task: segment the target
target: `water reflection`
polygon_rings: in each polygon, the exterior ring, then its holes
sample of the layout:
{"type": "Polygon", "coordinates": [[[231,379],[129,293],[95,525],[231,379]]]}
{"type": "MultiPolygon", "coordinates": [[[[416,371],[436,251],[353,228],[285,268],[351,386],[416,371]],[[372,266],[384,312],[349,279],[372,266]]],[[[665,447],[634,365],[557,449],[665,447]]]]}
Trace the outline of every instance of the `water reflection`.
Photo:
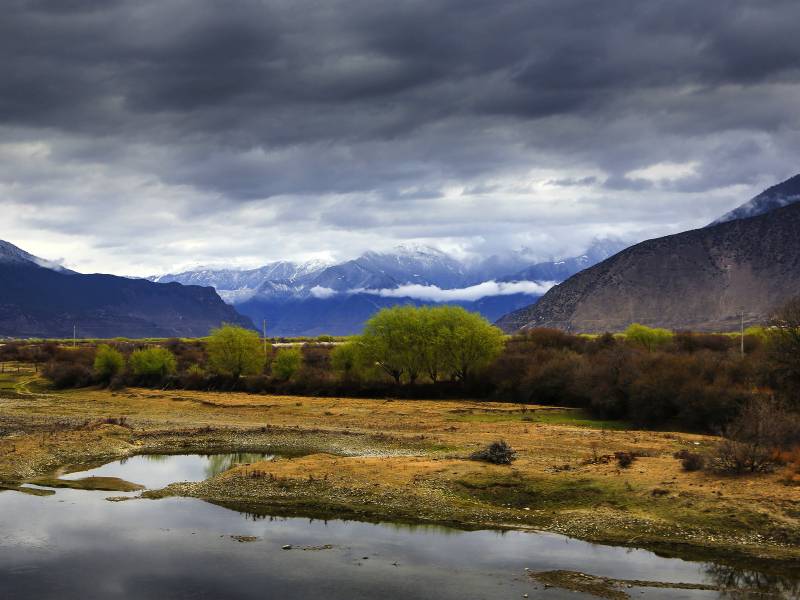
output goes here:
{"type": "Polygon", "coordinates": [[[773,596],[781,598],[800,598],[800,582],[797,578],[797,572],[793,578],[790,574],[768,573],[751,569],[745,569],[715,564],[707,566],[706,572],[712,583],[716,585],[722,590],[721,597],[736,600],[749,600],[766,596],[773,596]]]}
{"type": "MultiPolygon", "coordinates": [[[[799,574],[791,571],[744,569],[664,557],[643,550],[597,545],[556,535],[513,531],[465,531],[430,525],[374,524],[355,521],[277,516],[241,507],[237,511],[192,499],[138,500],[116,503],[106,501],[107,493],[58,489],[53,497],[34,497],[12,492],[0,496],[0,596],[22,600],[119,599],[266,598],[348,600],[387,598],[452,600],[527,597],[557,600],[577,597],[572,591],[537,588],[524,571],[570,570],[633,581],[710,584],[721,591],[648,588],[627,589],[631,596],[651,599],[764,598],[799,599],[799,574]],[[255,538],[251,543],[238,543],[236,537],[255,538]],[[291,544],[291,552],[280,549],[291,544]]],[[[138,456],[67,476],[78,478],[93,474],[113,476],[159,488],[174,481],[199,481],[236,465],[267,459],[272,455],[252,453],[206,455],[138,456]]]]}
{"type": "Polygon", "coordinates": [[[138,455],[110,463],[94,469],[62,475],[66,479],[77,479],[94,476],[115,477],[153,489],[164,487],[175,482],[192,481],[201,481],[230,469],[235,465],[273,459],[275,455],[264,453],[222,453],[224,454],[164,455],[138,455]]]}

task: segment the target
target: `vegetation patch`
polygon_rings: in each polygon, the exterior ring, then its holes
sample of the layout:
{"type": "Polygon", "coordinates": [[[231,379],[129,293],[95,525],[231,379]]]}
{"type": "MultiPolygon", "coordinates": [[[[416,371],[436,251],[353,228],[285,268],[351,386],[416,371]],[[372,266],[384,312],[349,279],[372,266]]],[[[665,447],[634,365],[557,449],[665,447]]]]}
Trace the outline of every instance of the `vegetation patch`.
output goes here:
{"type": "Polygon", "coordinates": [[[90,477],[73,480],[62,479],[51,477],[33,479],[30,483],[44,487],[77,489],[84,490],[122,492],[138,491],[144,489],[144,486],[113,477],[90,477]]]}
{"type": "Polygon", "coordinates": [[[22,486],[8,485],[0,484],[0,492],[5,491],[14,491],[34,496],[50,496],[56,493],[52,490],[48,490],[28,487],[22,486]]]}
{"type": "Polygon", "coordinates": [[[447,419],[455,422],[476,423],[490,423],[513,422],[530,423],[534,424],[563,425],[596,429],[619,430],[626,430],[631,428],[630,424],[625,421],[595,418],[585,411],[580,409],[570,409],[552,408],[532,409],[525,408],[518,410],[499,410],[493,409],[462,411],[456,412],[447,419]]]}
{"type": "Polygon", "coordinates": [[[483,503],[514,508],[528,508],[538,510],[564,510],[596,507],[603,505],[618,508],[625,508],[631,506],[634,496],[622,487],[615,484],[588,478],[557,477],[547,478],[525,477],[518,473],[506,475],[496,473],[488,474],[476,473],[456,480],[457,489],[462,495],[483,503]]]}
{"type": "Polygon", "coordinates": [[[625,600],[631,597],[623,588],[643,587],[672,589],[695,590],[720,591],[719,587],[714,585],[690,583],[680,583],[634,580],[627,580],[595,576],[579,572],[564,570],[555,570],[553,571],[536,572],[529,574],[532,578],[547,587],[554,587],[592,595],[596,597],[612,600],[625,600]]]}

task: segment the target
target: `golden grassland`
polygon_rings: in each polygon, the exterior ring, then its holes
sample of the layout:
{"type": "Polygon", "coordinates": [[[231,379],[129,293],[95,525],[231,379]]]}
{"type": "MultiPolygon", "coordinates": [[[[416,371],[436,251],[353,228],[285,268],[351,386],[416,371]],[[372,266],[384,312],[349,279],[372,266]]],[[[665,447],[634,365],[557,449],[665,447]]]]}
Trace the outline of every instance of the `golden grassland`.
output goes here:
{"type": "Polygon", "coordinates": [[[295,514],[422,523],[444,523],[464,527],[506,527],[542,529],[594,541],[641,546],[675,554],[717,558],[723,556],[800,561],[800,487],[785,484],[780,473],[735,477],[702,472],[685,473],[673,455],[677,450],[705,451],[717,441],[713,437],[680,433],[628,430],[620,423],[594,421],[577,410],[469,401],[434,401],[293,397],[190,391],[131,389],[116,391],[89,389],[60,392],[50,391],[30,368],[0,374],[0,486],[8,487],[130,455],[145,453],[244,451],[278,452],[285,455],[277,460],[241,465],[201,483],[176,483],[162,490],[144,492],[143,497],[190,496],[263,514],[295,514]],[[519,453],[511,467],[468,460],[471,453],[495,440],[504,439],[519,453]],[[621,468],[612,454],[623,451],[639,455],[629,468],[621,468]]]}

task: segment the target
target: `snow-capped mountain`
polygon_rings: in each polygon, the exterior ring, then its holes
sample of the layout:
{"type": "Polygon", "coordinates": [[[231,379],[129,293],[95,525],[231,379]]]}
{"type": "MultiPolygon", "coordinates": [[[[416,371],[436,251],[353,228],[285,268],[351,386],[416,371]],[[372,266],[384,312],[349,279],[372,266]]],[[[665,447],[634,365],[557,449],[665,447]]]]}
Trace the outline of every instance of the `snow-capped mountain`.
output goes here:
{"type": "Polygon", "coordinates": [[[293,290],[297,287],[295,283],[327,268],[331,264],[320,259],[299,263],[284,261],[272,262],[258,268],[246,270],[205,268],[177,273],[148,277],[149,280],[159,283],[177,282],[186,285],[197,285],[215,288],[221,297],[230,304],[236,304],[246,301],[264,287],[267,292],[270,283],[276,283],[275,290],[293,290]]]}
{"type": "Polygon", "coordinates": [[[710,226],[730,221],[757,216],[788,205],[800,201],[800,173],[776,185],[769,188],[735,209],[725,214],[710,224],[710,226]]]}
{"type": "Polygon", "coordinates": [[[40,258],[29,253],[6,241],[0,240],[0,263],[5,264],[12,264],[28,266],[36,266],[48,269],[65,274],[71,274],[75,273],[55,262],[40,258]]]}
{"type": "Polygon", "coordinates": [[[581,271],[614,255],[630,245],[618,239],[606,238],[594,242],[585,253],[579,256],[544,262],[534,264],[503,278],[502,281],[562,281],[581,271]]]}
{"type": "Polygon", "coordinates": [[[150,278],[158,282],[176,281],[180,283],[213,286],[225,301],[256,321],[267,320],[274,335],[349,334],[359,332],[364,321],[382,307],[406,303],[421,304],[446,301],[477,311],[492,319],[534,301],[552,283],[562,280],[623,248],[624,244],[616,240],[597,241],[583,256],[532,265],[525,250],[503,256],[494,256],[481,261],[461,261],[433,247],[404,244],[388,252],[368,252],[356,258],[338,264],[275,262],[260,268],[243,271],[204,269],[150,278]]]}

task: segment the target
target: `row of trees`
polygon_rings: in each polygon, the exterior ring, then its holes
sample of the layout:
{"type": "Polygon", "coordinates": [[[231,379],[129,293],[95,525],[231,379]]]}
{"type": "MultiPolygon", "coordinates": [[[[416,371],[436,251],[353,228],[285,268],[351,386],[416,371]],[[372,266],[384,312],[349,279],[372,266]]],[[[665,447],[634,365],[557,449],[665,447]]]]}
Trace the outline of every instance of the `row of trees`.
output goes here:
{"type": "MultiPolygon", "coordinates": [[[[262,341],[255,332],[237,326],[225,325],[212,331],[205,344],[204,353],[198,357],[204,364],[194,362],[184,370],[191,375],[202,377],[208,375],[219,376],[237,380],[244,376],[263,374],[271,356],[270,366],[273,376],[280,380],[288,380],[301,368],[303,357],[299,348],[283,348],[273,355],[265,353],[262,341]]],[[[144,384],[163,381],[177,372],[178,361],[175,355],[168,347],[156,346],[133,350],[127,357],[122,351],[107,344],[101,344],[96,350],[93,365],[93,374],[97,382],[109,383],[125,373],[131,375],[135,383],[144,384]]]]}

